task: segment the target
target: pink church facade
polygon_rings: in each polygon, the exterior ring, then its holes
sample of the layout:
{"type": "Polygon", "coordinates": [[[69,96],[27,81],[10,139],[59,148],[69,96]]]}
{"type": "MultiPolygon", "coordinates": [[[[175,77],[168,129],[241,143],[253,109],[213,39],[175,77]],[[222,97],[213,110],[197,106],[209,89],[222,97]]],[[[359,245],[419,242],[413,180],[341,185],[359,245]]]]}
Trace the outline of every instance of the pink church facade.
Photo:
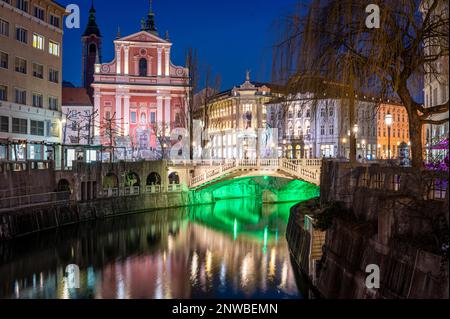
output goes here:
{"type": "Polygon", "coordinates": [[[189,91],[189,73],[187,68],[176,66],[171,63],[171,55],[172,43],[159,37],[157,32],[143,28],[140,32],[114,40],[115,58],[111,63],[95,64],[95,70],[93,88],[94,111],[96,115],[95,135],[98,143],[127,150],[126,156],[141,159],[180,158],[189,159],[189,135],[187,131],[189,120],[187,110],[189,91]],[[114,140],[111,146],[111,134],[114,140]]]}

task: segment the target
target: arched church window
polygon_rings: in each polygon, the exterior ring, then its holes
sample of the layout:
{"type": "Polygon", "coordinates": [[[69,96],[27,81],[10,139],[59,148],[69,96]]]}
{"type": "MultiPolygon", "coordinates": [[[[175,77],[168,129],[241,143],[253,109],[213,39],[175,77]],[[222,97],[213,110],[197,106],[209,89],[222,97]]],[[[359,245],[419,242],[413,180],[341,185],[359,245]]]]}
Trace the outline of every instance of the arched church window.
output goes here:
{"type": "Polygon", "coordinates": [[[147,76],[147,60],[145,58],[141,58],[139,62],[139,76],[147,76]]]}

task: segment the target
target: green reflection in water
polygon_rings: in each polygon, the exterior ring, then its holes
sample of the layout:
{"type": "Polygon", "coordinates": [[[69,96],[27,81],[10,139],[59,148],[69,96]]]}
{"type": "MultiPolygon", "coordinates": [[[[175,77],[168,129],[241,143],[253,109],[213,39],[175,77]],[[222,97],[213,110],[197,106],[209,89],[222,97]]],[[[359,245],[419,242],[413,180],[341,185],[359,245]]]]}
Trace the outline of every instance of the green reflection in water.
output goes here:
{"type": "Polygon", "coordinates": [[[319,187],[303,181],[296,180],[292,180],[285,178],[265,176],[258,176],[256,177],[250,177],[240,178],[222,181],[197,192],[196,196],[193,204],[202,204],[202,199],[211,197],[216,200],[256,197],[261,197],[266,202],[278,203],[281,202],[298,202],[307,200],[319,196],[319,187]]]}
{"type": "MultiPolygon", "coordinates": [[[[265,251],[270,241],[278,241],[280,228],[288,222],[290,209],[295,203],[308,200],[319,196],[319,187],[300,180],[290,180],[285,178],[265,176],[257,176],[223,181],[200,191],[201,195],[210,194],[215,201],[214,205],[196,206],[192,206],[190,210],[190,220],[199,223],[231,235],[235,241],[239,236],[252,237],[257,239],[262,243],[265,251]],[[236,199],[231,201],[227,199],[236,199]]],[[[199,199],[206,196],[198,196],[199,199]]]]}

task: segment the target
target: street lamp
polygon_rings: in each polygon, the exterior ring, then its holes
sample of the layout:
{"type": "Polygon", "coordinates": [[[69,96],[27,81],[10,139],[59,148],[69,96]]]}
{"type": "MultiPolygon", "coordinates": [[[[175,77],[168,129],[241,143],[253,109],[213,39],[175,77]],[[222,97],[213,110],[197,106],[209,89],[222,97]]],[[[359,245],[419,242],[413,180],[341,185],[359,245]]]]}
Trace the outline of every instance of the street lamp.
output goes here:
{"type": "Polygon", "coordinates": [[[391,147],[390,143],[391,127],[393,123],[393,116],[388,112],[385,117],[385,123],[388,129],[388,158],[390,161],[391,157],[391,147]]]}

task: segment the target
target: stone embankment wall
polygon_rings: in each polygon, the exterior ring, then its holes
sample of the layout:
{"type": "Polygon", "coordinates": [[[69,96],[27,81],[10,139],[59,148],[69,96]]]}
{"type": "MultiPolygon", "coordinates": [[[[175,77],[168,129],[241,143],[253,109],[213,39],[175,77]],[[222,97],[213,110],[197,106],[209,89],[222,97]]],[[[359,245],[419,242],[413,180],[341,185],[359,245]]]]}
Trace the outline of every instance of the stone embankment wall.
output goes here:
{"type": "Polygon", "coordinates": [[[0,241],[5,240],[36,232],[87,221],[123,215],[132,213],[147,212],[156,210],[183,207],[187,206],[193,203],[200,204],[198,203],[207,204],[212,202],[212,198],[208,198],[207,194],[197,194],[193,192],[181,192],[177,193],[143,194],[137,196],[133,196],[110,198],[98,199],[87,202],[56,204],[10,211],[0,214],[0,241]]]}
{"type": "MultiPolygon", "coordinates": [[[[448,251],[445,247],[448,243],[448,192],[442,192],[440,180],[448,180],[448,176],[425,171],[417,172],[409,168],[382,167],[373,165],[353,167],[348,164],[331,161],[325,161],[322,169],[321,202],[322,209],[333,202],[342,202],[344,207],[340,213],[329,217],[331,221],[327,230],[323,256],[316,273],[316,286],[322,296],[328,298],[448,298],[448,251]],[[366,288],[366,267],[371,264],[378,265],[380,270],[380,289],[366,288]]],[[[299,260],[298,264],[308,273],[306,257],[308,253],[302,248],[309,240],[306,232],[297,232],[301,239],[296,241],[302,246],[291,250],[299,260]]],[[[290,239],[289,245],[293,246],[294,240],[290,239]]],[[[292,214],[290,219],[299,218],[292,214]]]]}

